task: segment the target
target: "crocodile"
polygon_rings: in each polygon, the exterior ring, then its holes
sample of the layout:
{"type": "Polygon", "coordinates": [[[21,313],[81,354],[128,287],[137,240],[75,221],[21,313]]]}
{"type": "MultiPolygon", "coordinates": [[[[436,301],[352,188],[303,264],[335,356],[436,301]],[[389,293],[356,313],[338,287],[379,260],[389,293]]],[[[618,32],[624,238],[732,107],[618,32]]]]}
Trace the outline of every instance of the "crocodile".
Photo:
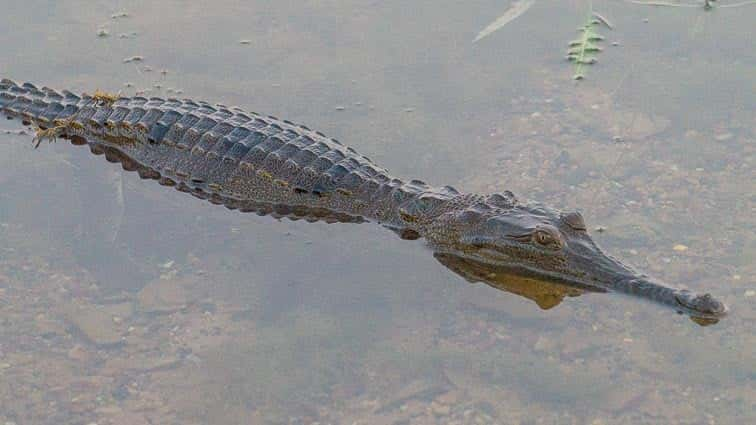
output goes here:
{"type": "Polygon", "coordinates": [[[36,128],[36,147],[42,140],[68,139],[73,145],[87,145],[92,152],[141,176],[229,209],[297,220],[354,223],[377,222],[407,240],[424,239],[440,261],[467,279],[486,280],[479,272],[480,265],[592,292],[613,292],[627,294],[668,306],[702,324],[715,322],[728,312],[725,304],[711,295],[671,287],[638,272],[603,252],[592,239],[580,211],[565,212],[517,197],[509,191],[488,194],[462,193],[451,186],[435,187],[420,180],[405,180],[396,177],[353,149],[301,124],[232,107],[187,99],[115,96],[100,91],[91,96],[2,79],[0,83],[0,113],[36,128]]]}

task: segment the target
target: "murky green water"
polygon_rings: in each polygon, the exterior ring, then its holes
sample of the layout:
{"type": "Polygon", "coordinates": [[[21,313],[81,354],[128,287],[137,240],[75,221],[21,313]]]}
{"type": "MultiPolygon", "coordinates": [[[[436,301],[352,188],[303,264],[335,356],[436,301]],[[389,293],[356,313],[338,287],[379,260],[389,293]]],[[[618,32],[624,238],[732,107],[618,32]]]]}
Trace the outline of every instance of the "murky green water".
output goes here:
{"type": "MultiPolygon", "coordinates": [[[[754,158],[756,150],[756,5],[730,9],[652,8],[615,1],[593,1],[594,8],[613,22],[615,30],[601,28],[604,50],[578,85],[563,53],[587,15],[587,1],[538,2],[524,15],[475,45],[470,42],[478,31],[506,10],[508,1],[222,1],[212,2],[0,1],[0,76],[78,91],[106,90],[217,101],[302,122],[347,143],[397,174],[476,191],[509,190],[556,206],[582,209],[596,238],[609,252],[665,281],[715,293],[727,302],[733,313],[715,326],[701,327],[667,309],[618,296],[590,295],[568,299],[546,311],[528,299],[464,281],[436,262],[422,243],[403,241],[379,226],[306,224],[230,212],[123,173],[85,150],[62,143],[31,150],[30,135],[0,134],[0,423],[33,424],[263,423],[302,424],[602,424],[629,423],[735,424],[756,422],[756,263],[754,158]],[[123,59],[139,55],[144,61],[124,64],[123,59]]],[[[17,122],[4,122],[1,129],[19,130],[17,122]]]]}

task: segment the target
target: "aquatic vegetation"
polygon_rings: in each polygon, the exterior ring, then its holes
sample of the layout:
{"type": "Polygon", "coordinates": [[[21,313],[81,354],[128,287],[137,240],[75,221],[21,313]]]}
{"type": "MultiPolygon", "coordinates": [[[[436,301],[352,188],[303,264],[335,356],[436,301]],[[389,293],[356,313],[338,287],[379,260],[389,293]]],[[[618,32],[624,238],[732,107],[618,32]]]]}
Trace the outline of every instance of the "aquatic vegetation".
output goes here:
{"type": "MultiPolygon", "coordinates": [[[[715,6],[715,0],[703,0],[703,4],[679,3],[675,3],[663,1],[653,1],[631,0],[625,0],[626,2],[634,4],[649,6],[666,7],[689,8],[702,8],[705,10],[712,10],[715,6]]],[[[748,0],[736,3],[716,5],[716,8],[735,8],[750,5],[756,5],[756,0],[748,0]]]]}
{"type": "MultiPolygon", "coordinates": [[[[591,65],[597,62],[596,55],[603,50],[597,43],[605,39],[604,37],[596,32],[595,27],[606,21],[605,18],[599,19],[594,17],[593,12],[587,23],[578,29],[581,33],[581,37],[570,42],[567,54],[567,59],[575,64],[575,74],[573,78],[581,81],[584,77],[584,69],[585,65],[591,65]]],[[[607,27],[610,24],[606,23],[607,27]]]]}
{"type": "Polygon", "coordinates": [[[519,17],[532,7],[536,0],[515,0],[508,10],[502,15],[482,30],[481,30],[473,41],[474,43],[486,37],[519,17]]]}
{"type": "MultiPolygon", "coordinates": [[[[748,1],[744,1],[737,3],[729,4],[725,4],[717,6],[719,8],[735,8],[743,6],[752,5],[756,5],[756,0],[746,0],[748,1]]],[[[706,0],[706,6],[710,7],[713,0],[706,0]]]]}
{"type": "MultiPolygon", "coordinates": [[[[636,4],[644,5],[648,6],[669,7],[698,8],[702,6],[696,4],[680,3],[675,3],[663,1],[650,1],[630,0],[626,0],[626,2],[636,4]]],[[[704,8],[709,5],[709,0],[705,0],[704,8]]]]}
{"type": "Polygon", "coordinates": [[[95,104],[100,105],[105,105],[109,106],[113,104],[120,97],[120,93],[111,93],[100,90],[96,90],[92,96],[92,98],[95,102],[95,104]]]}
{"type": "Polygon", "coordinates": [[[56,142],[58,137],[62,136],[66,127],[65,125],[62,125],[49,128],[42,128],[34,124],[35,135],[32,141],[33,145],[35,149],[39,147],[42,142],[46,140],[51,143],[56,142]]]}

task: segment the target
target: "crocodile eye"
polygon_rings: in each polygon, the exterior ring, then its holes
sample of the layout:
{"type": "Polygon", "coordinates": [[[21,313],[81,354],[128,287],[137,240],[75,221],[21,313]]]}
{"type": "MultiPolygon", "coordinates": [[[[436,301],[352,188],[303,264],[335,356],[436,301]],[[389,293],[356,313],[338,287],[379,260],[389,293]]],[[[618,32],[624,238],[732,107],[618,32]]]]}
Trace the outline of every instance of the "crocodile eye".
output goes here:
{"type": "Polygon", "coordinates": [[[563,245],[561,238],[557,233],[555,229],[544,227],[535,229],[533,236],[533,241],[539,245],[546,248],[553,249],[560,249],[563,245]]]}
{"type": "Polygon", "coordinates": [[[538,231],[534,233],[534,238],[536,242],[542,245],[549,245],[553,243],[553,240],[549,234],[545,232],[542,231],[538,231]]]}

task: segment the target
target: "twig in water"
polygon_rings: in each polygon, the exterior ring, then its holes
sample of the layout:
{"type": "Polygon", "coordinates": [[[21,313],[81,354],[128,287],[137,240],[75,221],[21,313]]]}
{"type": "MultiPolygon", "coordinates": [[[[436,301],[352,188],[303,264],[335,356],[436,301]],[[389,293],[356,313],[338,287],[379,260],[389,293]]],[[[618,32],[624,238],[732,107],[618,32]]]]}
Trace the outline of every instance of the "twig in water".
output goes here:
{"type": "Polygon", "coordinates": [[[474,43],[482,39],[501,28],[510,22],[514,20],[526,12],[535,2],[535,0],[516,0],[506,12],[478,33],[473,42],[474,43]]]}
{"type": "Polygon", "coordinates": [[[609,29],[612,30],[614,29],[613,25],[609,22],[610,21],[597,12],[593,11],[595,12],[592,12],[593,17],[597,18],[602,23],[609,29]]]}

